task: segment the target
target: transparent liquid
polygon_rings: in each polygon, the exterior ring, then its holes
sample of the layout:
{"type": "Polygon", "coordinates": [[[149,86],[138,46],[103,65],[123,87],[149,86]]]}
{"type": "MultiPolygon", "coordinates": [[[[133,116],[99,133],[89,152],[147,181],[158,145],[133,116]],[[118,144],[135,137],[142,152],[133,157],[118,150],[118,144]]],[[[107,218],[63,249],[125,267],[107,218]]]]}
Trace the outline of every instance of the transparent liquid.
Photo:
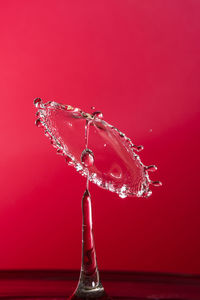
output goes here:
{"type": "Polygon", "coordinates": [[[69,300],[77,300],[98,299],[107,300],[111,299],[105,292],[103,287],[100,281],[93,235],[92,216],[92,208],[91,197],[89,191],[89,181],[92,181],[101,187],[117,193],[120,197],[133,196],[148,196],[152,193],[149,189],[149,184],[160,185],[160,181],[154,182],[150,181],[147,171],[155,171],[156,167],[153,165],[147,167],[143,165],[139,157],[134,151],[138,151],[142,150],[143,146],[136,146],[121,132],[113,126],[103,120],[103,114],[97,111],[90,114],[84,112],[79,109],[66,105],[62,105],[55,102],[42,103],[41,98],[36,98],[34,103],[38,110],[36,114],[38,118],[36,121],[36,126],[45,128],[45,135],[49,137],[53,146],[56,147],[58,153],[64,156],[68,164],[74,166],[78,172],[87,177],[86,188],[82,198],[82,260],[80,276],[77,288],[69,300]]]}
{"type": "Polygon", "coordinates": [[[82,175],[88,177],[88,180],[109,191],[117,193],[120,197],[124,198],[128,196],[147,197],[151,195],[150,184],[157,186],[162,184],[158,181],[151,181],[148,172],[157,170],[155,166],[145,166],[137,153],[144,147],[134,145],[130,139],[123,133],[116,128],[105,121],[101,112],[86,113],[78,108],[74,108],[69,105],[65,105],[54,102],[43,103],[39,97],[34,102],[38,110],[37,115],[36,125],[43,127],[45,131],[45,135],[49,137],[53,146],[57,149],[57,153],[61,154],[65,157],[68,164],[75,167],[78,172],[82,175]],[[90,130],[90,139],[86,141],[87,135],[84,134],[85,130],[90,130]],[[84,148],[86,153],[82,154],[84,148]]]}

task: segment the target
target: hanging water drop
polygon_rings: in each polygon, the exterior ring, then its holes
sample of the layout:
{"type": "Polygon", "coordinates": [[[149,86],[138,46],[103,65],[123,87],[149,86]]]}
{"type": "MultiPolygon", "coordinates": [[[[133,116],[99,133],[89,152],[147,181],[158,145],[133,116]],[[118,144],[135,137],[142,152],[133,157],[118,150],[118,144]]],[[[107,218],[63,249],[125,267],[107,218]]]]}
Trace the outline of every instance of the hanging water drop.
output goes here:
{"type": "Polygon", "coordinates": [[[91,167],[94,163],[94,156],[93,152],[89,149],[86,149],[82,152],[81,156],[81,160],[82,164],[86,167],[91,167]]]}

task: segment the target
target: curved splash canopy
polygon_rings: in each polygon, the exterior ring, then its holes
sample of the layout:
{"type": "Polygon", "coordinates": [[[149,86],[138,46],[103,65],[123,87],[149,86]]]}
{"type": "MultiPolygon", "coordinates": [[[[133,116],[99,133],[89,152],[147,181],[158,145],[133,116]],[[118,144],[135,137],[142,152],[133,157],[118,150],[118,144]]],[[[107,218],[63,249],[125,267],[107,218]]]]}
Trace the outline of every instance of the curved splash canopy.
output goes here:
{"type": "Polygon", "coordinates": [[[116,193],[123,198],[128,196],[147,197],[151,195],[150,184],[157,186],[162,184],[158,181],[151,181],[148,172],[157,170],[156,166],[146,166],[141,162],[140,158],[136,152],[142,150],[142,146],[135,146],[132,142],[126,135],[102,119],[102,114],[95,112],[93,114],[85,113],[80,109],[50,101],[44,104],[40,98],[35,98],[34,103],[37,109],[37,116],[36,125],[44,128],[45,135],[50,139],[52,144],[57,150],[57,152],[65,157],[67,163],[72,166],[82,175],[88,178],[92,182],[103,188],[116,193]],[[88,148],[92,151],[94,158],[94,163],[90,165],[86,166],[81,162],[82,153],[85,148],[85,137],[86,123],[89,130],[88,148]]]}

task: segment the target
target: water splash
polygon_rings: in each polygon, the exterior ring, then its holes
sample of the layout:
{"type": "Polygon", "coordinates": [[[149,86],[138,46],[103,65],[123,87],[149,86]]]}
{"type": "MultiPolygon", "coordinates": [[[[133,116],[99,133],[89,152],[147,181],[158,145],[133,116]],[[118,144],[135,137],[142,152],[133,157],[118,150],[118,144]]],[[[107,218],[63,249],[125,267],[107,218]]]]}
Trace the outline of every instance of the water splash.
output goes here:
{"type": "Polygon", "coordinates": [[[69,105],[65,105],[50,101],[44,104],[40,98],[35,98],[34,103],[37,109],[37,115],[36,126],[44,128],[45,134],[51,141],[52,145],[57,149],[57,153],[64,156],[68,165],[74,166],[79,173],[88,178],[88,180],[109,191],[117,193],[120,197],[124,198],[128,196],[147,197],[151,195],[150,185],[156,186],[160,186],[162,182],[156,181],[151,181],[148,172],[157,170],[155,166],[145,166],[136,152],[143,150],[143,146],[137,146],[123,133],[116,128],[105,121],[101,112],[86,113],[79,108],[75,108],[69,105]],[[90,146],[88,149],[88,132],[84,134],[84,130],[90,130],[90,146]],[[89,148],[94,150],[92,152],[89,148]]]}

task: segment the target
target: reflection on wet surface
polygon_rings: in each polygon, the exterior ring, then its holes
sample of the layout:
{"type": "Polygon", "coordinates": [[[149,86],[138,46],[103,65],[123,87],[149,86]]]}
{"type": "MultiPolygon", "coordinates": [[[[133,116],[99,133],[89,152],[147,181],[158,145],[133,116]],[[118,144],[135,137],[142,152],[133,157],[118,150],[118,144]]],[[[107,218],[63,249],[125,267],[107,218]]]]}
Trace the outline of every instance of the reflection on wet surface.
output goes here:
{"type": "MultiPolygon", "coordinates": [[[[129,299],[140,300],[200,300],[200,276],[179,275],[150,273],[117,272],[102,272],[101,276],[103,284],[108,294],[114,299],[129,300],[129,299]]],[[[79,271],[33,271],[0,271],[0,299],[30,299],[44,299],[48,300],[65,299],[75,290],[79,276],[79,271]]]]}

